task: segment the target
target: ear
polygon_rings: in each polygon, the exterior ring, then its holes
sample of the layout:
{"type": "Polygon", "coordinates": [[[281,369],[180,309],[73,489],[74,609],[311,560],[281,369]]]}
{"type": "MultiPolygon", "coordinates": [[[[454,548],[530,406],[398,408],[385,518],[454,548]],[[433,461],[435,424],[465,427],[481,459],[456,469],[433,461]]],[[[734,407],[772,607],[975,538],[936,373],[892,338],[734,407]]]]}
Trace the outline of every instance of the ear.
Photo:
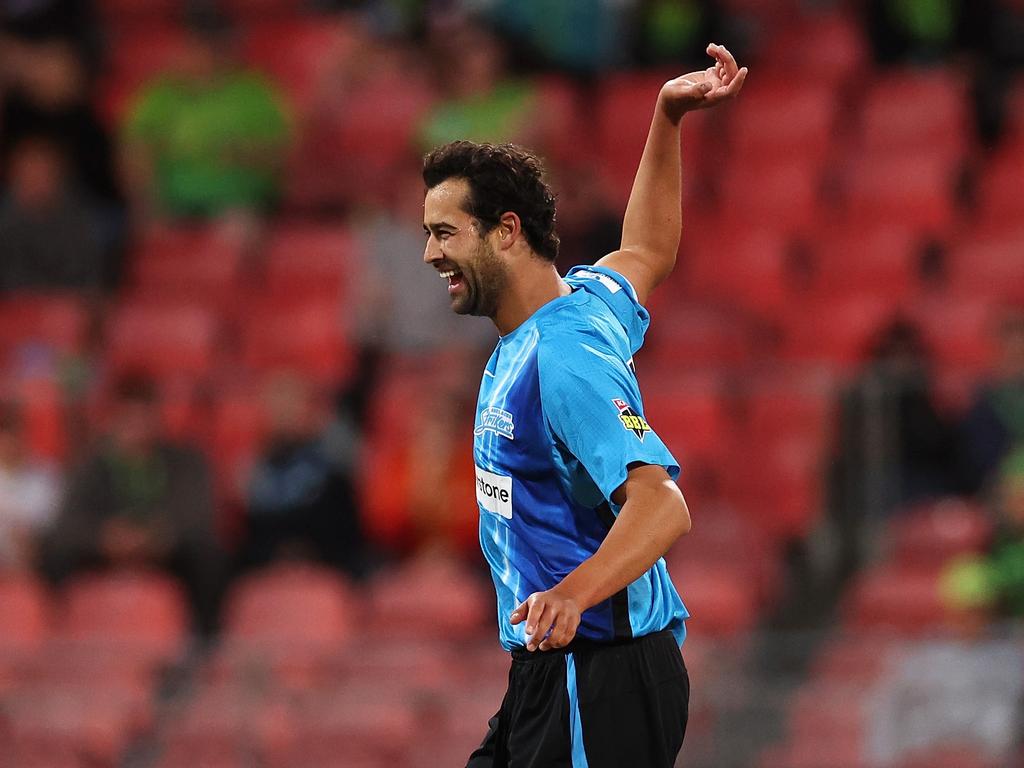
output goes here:
{"type": "Polygon", "coordinates": [[[494,231],[497,236],[497,247],[501,250],[508,250],[522,235],[522,230],[521,221],[518,215],[513,212],[505,212],[501,217],[494,231]]]}

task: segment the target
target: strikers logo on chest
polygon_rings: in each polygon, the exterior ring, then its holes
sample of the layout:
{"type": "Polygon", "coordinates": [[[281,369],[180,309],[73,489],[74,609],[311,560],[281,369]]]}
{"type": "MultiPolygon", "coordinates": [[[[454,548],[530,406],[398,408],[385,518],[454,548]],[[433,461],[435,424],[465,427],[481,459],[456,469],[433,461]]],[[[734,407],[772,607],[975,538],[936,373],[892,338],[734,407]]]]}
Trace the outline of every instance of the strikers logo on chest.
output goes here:
{"type": "Polygon", "coordinates": [[[639,440],[643,441],[645,434],[651,431],[651,428],[644,418],[633,409],[626,401],[617,398],[612,400],[613,404],[619,409],[619,419],[625,429],[634,433],[639,440]]]}

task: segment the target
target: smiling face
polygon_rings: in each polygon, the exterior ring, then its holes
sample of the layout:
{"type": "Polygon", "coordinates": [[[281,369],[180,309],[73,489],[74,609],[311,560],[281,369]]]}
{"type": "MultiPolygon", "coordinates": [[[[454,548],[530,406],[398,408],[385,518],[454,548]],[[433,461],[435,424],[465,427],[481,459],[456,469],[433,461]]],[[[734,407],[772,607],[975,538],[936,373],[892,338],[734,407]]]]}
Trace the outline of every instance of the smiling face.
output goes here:
{"type": "Polygon", "coordinates": [[[457,313],[494,318],[497,312],[499,299],[509,280],[507,268],[488,240],[489,233],[480,233],[478,221],[464,209],[470,186],[465,179],[451,178],[427,190],[424,202],[424,228],[428,237],[423,260],[436,269],[442,279],[446,280],[452,309],[457,313]]]}

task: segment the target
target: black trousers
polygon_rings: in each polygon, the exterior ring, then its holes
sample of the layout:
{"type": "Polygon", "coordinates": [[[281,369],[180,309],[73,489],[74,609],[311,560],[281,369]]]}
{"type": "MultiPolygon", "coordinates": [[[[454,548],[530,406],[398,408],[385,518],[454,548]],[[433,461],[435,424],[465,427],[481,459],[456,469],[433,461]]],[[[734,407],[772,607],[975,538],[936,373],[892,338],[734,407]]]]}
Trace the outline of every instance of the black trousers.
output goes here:
{"type": "Polygon", "coordinates": [[[498,713],[491,719],[485,740],[470,756],[466,768],[672,768],[682,744],[688,718],[689,678],[674,636],[668,630],[625,642],[604,645],[577,639],[566,648],[544,652],[513,650],[508,689],[498,713]]]}

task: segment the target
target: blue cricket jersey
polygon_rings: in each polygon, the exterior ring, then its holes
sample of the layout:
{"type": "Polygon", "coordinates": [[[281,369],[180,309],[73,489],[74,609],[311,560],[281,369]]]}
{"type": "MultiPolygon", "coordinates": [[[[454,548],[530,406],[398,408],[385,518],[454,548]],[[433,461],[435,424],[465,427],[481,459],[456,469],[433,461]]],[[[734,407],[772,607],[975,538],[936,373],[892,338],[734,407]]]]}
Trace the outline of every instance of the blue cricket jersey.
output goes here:
{"type": "MultiPolygon", "coordinates": [[[[530,594],[552,588],[599,548],[620,509],[610,497],[626,479],[628,465],[640,463],[664,466],[674,481],[680,470],[674,458],[644,418],[638,384],[632,368],[632,355],[641,347],[650,319],[629,282],[615,271],[599,267],[576,267],[564,278],[574,292],[545,304],[515,330],[500,338],[483,374],[476,415],[474,449],[480,542],[496,588],[500,640],[506,651],[525,645],[525,621],[513,627],[508,616],[530,594]]],[[[601,642],[636,637],[669,628],[682,645],[688,613],[668,575],[663,558],[623,591],[585,611],[576,635],[601,642]]]]}

